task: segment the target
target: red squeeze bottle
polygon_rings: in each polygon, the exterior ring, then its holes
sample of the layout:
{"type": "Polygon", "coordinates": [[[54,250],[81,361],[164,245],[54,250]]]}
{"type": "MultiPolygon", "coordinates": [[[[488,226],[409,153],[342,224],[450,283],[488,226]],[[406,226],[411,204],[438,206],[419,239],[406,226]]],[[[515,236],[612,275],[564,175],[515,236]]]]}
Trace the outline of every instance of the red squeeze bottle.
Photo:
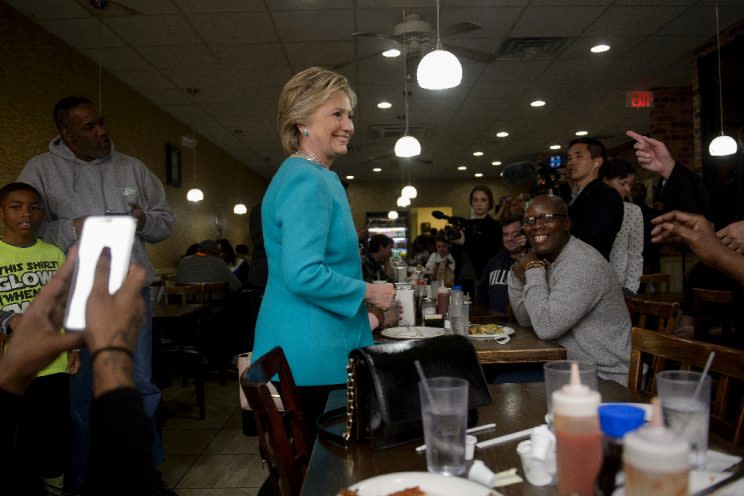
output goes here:
{"type": "Polygon", "coordinates": [[[571,366],[571,381],[552,394],[553,414],[553,422],[557,446],[557,466],[558,476],[557,487],[559,496],[593,496],[595,484],[601,466],[603,454],[597,409],[601,402],[599,393],[591,390],[588,386],[581,384],[578,369],[578,365],[575,361],[571,366]]]}

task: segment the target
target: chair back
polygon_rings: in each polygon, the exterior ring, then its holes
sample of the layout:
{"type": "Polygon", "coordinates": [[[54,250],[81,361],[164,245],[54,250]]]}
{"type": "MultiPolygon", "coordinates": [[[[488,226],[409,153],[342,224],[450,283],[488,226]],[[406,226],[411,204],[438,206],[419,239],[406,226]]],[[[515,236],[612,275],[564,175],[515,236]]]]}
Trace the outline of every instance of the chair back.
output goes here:
{"type": "Polygon", "coordinates": [[[629,311],[631,320],[633,325],[645,329],[654,329],[663,334],[670,335],[677,326],[680,305],[676,302],[670,302],[650,301],[637,296],[625,296],[625,300],[629,311]]]}
{"type": "Polygon", "coordinates": [[[190,284],[186,285],[165,285],[164,287],[166,303],[176,303],[181,304],[196,303],[200,304],[205,302],[204,293],[204,288],[198,284],[190,284]]]}
{"type": "Polygon", "coordinates": [[[227,291],[228,286],[226,282],[201,282],[197,283],[176,283],[176,287],[191,287],[196,288],[195,291],[201,294],[201,301],[198,303],[220,302],[224,301],[227,291]]]}
{"type": "MultiPolygon", "coordinates": [[[[628,382],[628,388],[633,391],[656,394],[656,381],[646,381],[651,385],[647,388],[643,387],[642,372],[644,355],[664,359],[659,361],[668,366],[672,364],[684,370],[696,369],[700,370],[704,367],[711,350],[716,353],[710,369],[711,375],[714,379],[713,397],[711,403],[711,426],[736,444],[744,442],[744,398],[741,387],[744,383],[744,350],[740,350],[700,341],[665,335],[635,326],[632,331],[630,367],[628,382]]],[[[657,369],[649,371],[654,375],[662,370],[657,369]]]]}
{"type": "Polygon", "coordinates": [[[693,315],[696,339],[702,339],[727,344],[732,344],[726,340],[733,341],[736,330],[732,291],[692,288],[693,315]]]}
{"type": "Polygon", "coordinates": [[[275,347],[257,360],[241,375],[240,384],[253,410],[259,439],[259,445],[268,467],[275,494],[283,496],[294,496],[299,494],[309,459],[311,442],[304,420],[295,383],[283,350],[279,347],[275,347]],[[277,375],[279,379],[278,391],[285,411],[279,411],[267,385],[277,375]]]}
{"type": "Polygon", "coordinates": [[[642,274],[639,279],[643,289],[642,294],[648,295],[649,294],[665,292],[669,293],[671,286],[671,275],[664,273],[651,273],[647,274],[642,274]],[[659,289],[664,285],[664,290],[659,289]]]}

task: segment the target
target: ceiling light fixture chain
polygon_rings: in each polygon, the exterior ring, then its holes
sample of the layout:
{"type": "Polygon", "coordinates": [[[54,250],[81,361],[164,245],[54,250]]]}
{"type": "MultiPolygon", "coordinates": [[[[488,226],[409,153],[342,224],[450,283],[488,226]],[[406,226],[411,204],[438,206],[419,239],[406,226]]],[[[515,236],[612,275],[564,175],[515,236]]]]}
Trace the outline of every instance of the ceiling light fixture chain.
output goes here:
{"type": "Polygon", "coordinates": [[[720,50],[721,52],[720,39],[719,10],[718,0],[715,0],[715,15],[716,37],[717,66],[718,73],[719,99],[719,109],[720,123],[721,135],[724,135],[723,116],[722,80],[721,61],[721,57],[720,50]]]}
{"type": "Polygon", "coordinates": [[[720,135],[714,138],[710,143],[708,149],[710,155],[718,157],[723,156],[728,156],[736,153],[738,146],[736,140],[725,134],[724,127],[723,99],[722,82],[720,31],[719,14],[719,9],[718,0],[715,0],[714,6],[716,35],[716,51],[717,61],[719,100],[720,135]]]}

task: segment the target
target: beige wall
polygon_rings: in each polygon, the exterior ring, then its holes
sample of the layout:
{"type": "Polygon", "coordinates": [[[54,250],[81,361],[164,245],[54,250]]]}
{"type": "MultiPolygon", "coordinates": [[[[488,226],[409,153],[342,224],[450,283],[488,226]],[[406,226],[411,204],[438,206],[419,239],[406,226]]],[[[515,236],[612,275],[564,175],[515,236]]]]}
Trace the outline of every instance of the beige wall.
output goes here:
{"type": "MultiPolygon", "coordinates": [[[[33,156],[47,151],[49,142],[56,133],[51,117],[51,111],[57,99],[69,95],[86,96],[96,101],[98,92],[98,66],[0,1],[0,125],[0,182],[4,184],[15,180],[25,163],[33,156]]],[[[183,183],[180,188],[165,186],[168,201],[176,216],[173,234],[169,240],[150,246],[149,252],[154,265],[159,268],[172,267],[189,244],[216,236],[215,217],[222,216],[224,235],[235,244],[248,241],[247,216],[237,216],[232,213],[233,204],[241,202],[250,208],[259,201],[268,182],[198,135],[198,176],[206,199],[197,205],[186,202],[185,195],[192,183],[193,153],[184,147],[181,154],[183,183]]],[[[190,129],[160,109],[122,82],[103,71],[102,81],[103,109],[107,123],[117,150],[141,159],[164,183],[165,179],[165,143],[180,144],[180,136],[191,133],[190,129]]]]}
{"type": "MultiPolygon", "coordinates": [[[[425,182],[413,181],[419,194],[412,202],[411,208],[431,208],[443,206],[451,207],[453,215],[467,218],[470,214],[469,197],[470,192],[476,184],[485,184],[493,191],[495,203],[502,196],[508,194],[512,195],[524,191],[507,185],[500,180],[477,181],[473,180],[425,182]]],[[[355,224],[359,230],[364,228],[366,220],[366,211],[382,211],[394,209],[400,210],[395,205],[396,200],[400,195],[401,185],[385,183],[356,183],[352,182],[349,187],[349,196],[355,224]]],[[[416,222],[425,222],[431,220],[427,218],[422,220],[417,218],[416,222]]],[[[413,234],[418,227],[412,223],[413,234]]],[[[433,228],[440,225],[432,223],[433,228]]]]}

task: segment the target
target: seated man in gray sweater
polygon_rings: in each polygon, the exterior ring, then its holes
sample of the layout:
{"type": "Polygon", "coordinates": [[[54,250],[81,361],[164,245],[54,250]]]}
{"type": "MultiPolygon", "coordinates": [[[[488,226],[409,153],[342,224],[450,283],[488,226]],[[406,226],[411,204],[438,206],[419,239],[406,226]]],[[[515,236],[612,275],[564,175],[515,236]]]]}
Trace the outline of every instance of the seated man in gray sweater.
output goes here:
{"type": "Polygon", "coordinates": [[[597,250],[570,234],[571,223],[565,203],[557,196],[541,195],[535,198],[527,206],[522,223],[525,234],[532,249],[529,253],[518,256],[509,275],[509,298],[518,322],[525,326],[532,326],[540,339],[554,339],[567,349],[567,359],[596,363],[599,377],[627,385],[631,323],[621,288],[611,266],[597,250]]]}

